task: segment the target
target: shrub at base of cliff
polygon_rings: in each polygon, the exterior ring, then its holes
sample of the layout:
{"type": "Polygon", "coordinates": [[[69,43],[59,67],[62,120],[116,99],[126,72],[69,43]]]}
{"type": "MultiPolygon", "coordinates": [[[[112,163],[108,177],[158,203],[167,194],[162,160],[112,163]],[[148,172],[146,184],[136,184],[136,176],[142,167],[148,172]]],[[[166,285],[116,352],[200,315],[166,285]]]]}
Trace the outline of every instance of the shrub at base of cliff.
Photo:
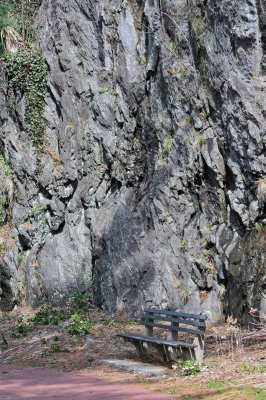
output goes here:
{"type": "Polygon", "coordinates": [[[87,320],[82,319],[80,315],[75,313],[71,317],[69,323],[67,327],[67,332],[72,335],[84,335],[89,333],[90,331],[91,326],[89,321],[87,320]]]}

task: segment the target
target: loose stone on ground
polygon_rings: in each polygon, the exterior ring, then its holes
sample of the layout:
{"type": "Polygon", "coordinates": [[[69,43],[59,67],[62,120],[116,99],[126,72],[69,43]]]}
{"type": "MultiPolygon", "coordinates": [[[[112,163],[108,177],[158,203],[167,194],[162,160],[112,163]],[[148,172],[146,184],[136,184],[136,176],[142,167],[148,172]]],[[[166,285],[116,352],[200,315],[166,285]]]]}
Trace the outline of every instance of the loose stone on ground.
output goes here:
{"type": "Polygon", "coordinates": [[[158,376],[162,377],[167,375],[167,372],[165,368],[163,368],[155,366],[145,363],[127,360],[109,359],[105,359],[100,361],[102,362],[100,363],[113,367],[130,372],[132,372],[150,376],[158,376]]]}

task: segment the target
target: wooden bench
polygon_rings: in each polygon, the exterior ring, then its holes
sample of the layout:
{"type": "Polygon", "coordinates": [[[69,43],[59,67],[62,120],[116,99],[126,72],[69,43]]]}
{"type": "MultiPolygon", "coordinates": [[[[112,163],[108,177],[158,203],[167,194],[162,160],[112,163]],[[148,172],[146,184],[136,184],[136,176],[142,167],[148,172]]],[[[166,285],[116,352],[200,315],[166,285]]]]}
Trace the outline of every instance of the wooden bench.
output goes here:
{"type": "Polygon", "coordinates": [[[163,362],[172,360],[181,357],[185,359],[194,359],[199,363],[203,363],[204,349],[204,337],[206,326],[206,322],[207,316],[200,314],[194,314],[149,308],[145,308],[144,313],[141,317],[141,324],[145,326],[145,334],[136,334],[120,333],[116,335],[127,341],[131,342],[136,348],[140,357],[147,355],[147,349],[150,347],[154,347],[159,351],[163,362]],[[154,328],[159,328],[158,332],[165,330],[169,331],[167,340],[154,336],[154,328]],[[183,339],[178,340],[179,331],[193,338],[191,340],[183,339]]]}

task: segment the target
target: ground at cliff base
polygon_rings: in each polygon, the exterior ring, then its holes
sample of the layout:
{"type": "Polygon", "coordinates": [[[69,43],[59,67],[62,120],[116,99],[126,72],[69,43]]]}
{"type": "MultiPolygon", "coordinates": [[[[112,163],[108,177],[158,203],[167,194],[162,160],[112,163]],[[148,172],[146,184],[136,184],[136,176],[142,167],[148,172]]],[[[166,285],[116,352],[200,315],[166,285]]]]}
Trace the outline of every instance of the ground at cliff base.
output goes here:
{"type": "MultiPolygon", "coordinates": [[[[168,395],[175,399],[215,399],[266,400],[266,327],[256,331],[241,330],[234,321],[207,326],[205,362],[201,372],[193,376],[185,376],[181,373],[174,370],[170,364],[162,365],[155,351],[144,361],[149,364],[164,367],[166,372],[166,377],[152,377],[120,371],[101,364],[102,359],[138,360],[134,347],[122,341],[116,337],[116,333],[125,331],[130,332],[142,332],[143,328],[134,321],[129,321],[122,317],[113,318],[96,309],[80,312],[81,320],[90,320],[89,333],[78,335],[70,335],[69,330],[69,314],[56,320],[60,313],[51,314],[47,325],[39,323],[48,321],[36,318],[36,313],[32,309],[23,307],[11,313],[0,315],[0,365],[27,366],[38,370],[39,367],[71,372],[77,372],[109,381],[115,383],[129,383],[151,391],[160,392],[161,396],[168,395]],[[56,321],[57,325],[51,323],[56,321]]],[[[77,332],[82,325],[75,326],[77,332]]]]}

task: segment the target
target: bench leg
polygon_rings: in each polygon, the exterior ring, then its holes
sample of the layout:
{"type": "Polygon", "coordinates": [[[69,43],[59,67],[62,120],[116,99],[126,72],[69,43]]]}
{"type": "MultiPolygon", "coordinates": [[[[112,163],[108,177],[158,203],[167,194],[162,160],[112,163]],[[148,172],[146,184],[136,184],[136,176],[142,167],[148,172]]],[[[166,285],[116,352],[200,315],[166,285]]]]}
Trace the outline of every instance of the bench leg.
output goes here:
{"type": "Polygon", "coordinates": [[[167,362],[172,360],[173,359],[169,350],[169,346],[163,345],[158,345],[156,347],[160,355],[160,358],[161,362],[167,362]]]}
{"type": "Polygon", "coordinates": [[[194,340],[194,344],[195,344],[198,346],[194,348],[194,356],[198,364],[202,364],[203,363],[204,349],[204,341],[203,336],[199,335],[197,335],[194,340]]]}
{"type": "Polygon", "coordinates": [[[174,360],[176,360],[178,357],[178,353],[177,349],[172,347],[168,347],[169,361],[174,360]]]}
{"type": "Polygon", "coordinates": [[[138,354],[139,358],[146,357],[147,355],[147,344],[140,341],[135,341],[133,342],[132,342],[136,349],[138,354]]]}

